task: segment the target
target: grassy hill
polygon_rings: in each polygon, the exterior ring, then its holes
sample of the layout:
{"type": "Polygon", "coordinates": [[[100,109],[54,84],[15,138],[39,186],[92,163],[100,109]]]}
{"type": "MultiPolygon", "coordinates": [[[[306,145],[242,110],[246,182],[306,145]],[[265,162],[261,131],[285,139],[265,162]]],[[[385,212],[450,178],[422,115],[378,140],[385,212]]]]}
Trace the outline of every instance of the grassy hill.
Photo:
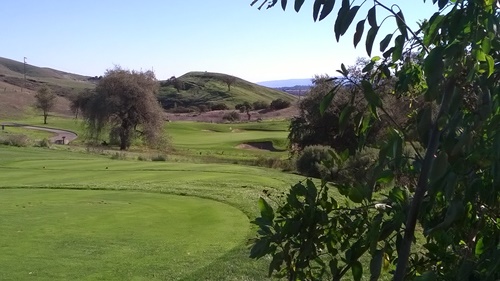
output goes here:
{"type": "MultiPolygon", "coordinates": [[[[20,117],[26,114],[33,115],[34,94],[41,86],[46,85],[59,96],[53,113],[61,115],[70,115],[69,104],[69,98],[87,88],[95,88],[96,78],[64,72],[50,68],[40,67],[9,59],[0,57],[0,109],[0,118],[7,118],[20,117]],[[23,78],[26,69],[26,80],[23,78]]],[[[178,91],[169,81],[160,81],[160,91],[159,100],[166,109],[177,107],[181,108],[194,109],[191,111],[204,111],[216,104],[223,104],[230,109],[234,109],[235,105],[240,103],[261,101],[268,104],[279,98],[293,103],[298,98],[284,92],[258,85],[236,77],[225,74],[204,72],[190,72],[177,78],[181,86],[178,91]],[[228,77],[232,79],[230,89],[225,81],[228,77]]]]}
{"type": "Polygon", "coordinates": [[[246,101],[252,103],[258,101],[269,103],[274,100],[280,98],[292,102],[297,98],[281,91],[261,86],[239,78],[225,74],[206,72],[189,72],[177,78],[180,86],[178,91],[169,81],[162,81],[160,91],[160,100],[165,108],[172,108],[176,106],[189,107],[194,107],[202,105],[211,104],[223,103],[232,109],[235,105],[246,101]],[[227,78],[231,78],[235,81],[230,85],[230,90],[225,80],[227,78]]]}
{"type": "MultiPolygon", "coordinates": [[[[0,81],[18,88],[20,92],[22,87],[28,90],[35,91],[43,85],[49,86],[54,92],[60,96],[67,96],[78,92],[85,88],[93,88],[95,84],[91,81],[91,77],[69,73],[49,68],[33,66],[29,64],[23,65],[25,63],[1,57],[0,58],[0,81]],[[24,73],[26,70],[26,82],[24,79],[24,73]]],[[[6,91],[6,87],[4,87],[4,91],[6,91]]]]}

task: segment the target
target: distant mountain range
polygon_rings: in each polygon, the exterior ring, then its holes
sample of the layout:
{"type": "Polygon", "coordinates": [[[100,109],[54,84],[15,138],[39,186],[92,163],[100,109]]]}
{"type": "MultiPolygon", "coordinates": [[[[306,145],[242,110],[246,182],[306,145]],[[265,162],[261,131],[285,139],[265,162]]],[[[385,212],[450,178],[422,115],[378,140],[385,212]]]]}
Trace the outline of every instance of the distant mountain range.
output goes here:
{"type": "Polygon", "coordinates": [[[267,87],[274,88],[281,88],[299,86],[308,86],[312,85],[311,79],[310,78],[308,79],[296,79],[276,80],[269,81],[257,82],[256,84],[267,87]]]}

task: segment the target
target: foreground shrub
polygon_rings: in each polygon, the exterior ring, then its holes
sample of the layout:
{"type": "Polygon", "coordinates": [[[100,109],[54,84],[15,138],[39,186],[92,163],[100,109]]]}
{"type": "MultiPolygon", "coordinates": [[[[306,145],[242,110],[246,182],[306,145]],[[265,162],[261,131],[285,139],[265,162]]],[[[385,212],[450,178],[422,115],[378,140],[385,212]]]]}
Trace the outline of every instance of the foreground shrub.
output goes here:
{"type": "Polygon", "coordinates": [[[51,144],[49,140],[50,139],[45,138],[43,139],[39,141],[38,141],[37,145],[38,147],[49,148],[51,144]]]}
{"type": "Polygon", "coordinates": [[[127,157],[126,153],[118,152],[114,152],[116,153],[112,154],[110,158],[114,160],[126,160],[127,158],[127,157]]]}
{"type": "Polygon", "coordinates": [[[223,115],[222,119],[230,122],[239,121],[240,119],[240,115],[235,111],[231,111],[233,112],[229,112],[223,115]]]}
{"type": "Polygon", "coordinates": [[[306,176],[325,179],[327,180],[332,178],[331,170],[324,165],[324,162],[332,162],[332,155],[328,152],[332,149],[327,146],[313,145],[315,146],[309,146],[304,149],[297,159],[296,164],[297,171],[301,174],[306,176]]]}
{"type": "Polygon", "coordinates": [[[155,156],[154,156],[150,159],[153,161],[167,161],[167,157],[164,155],[157,155],[155,156]]]}
{"type": "Polygon", "coordinates": [[[5,145],[20,147],[26,147],[30,145],[31,143],[30,139],[25,135],[19,134],[15,134],[13,135],[9,135],[5,137],[1,137],[0,139],[0,143],[4,144],[5,145]]]}
{"type": "Polygon", "coordinates": [[[148,158],[141,155],[139,156],[138,156],[137,160],[140,161],[148,161],[149,159],[148,158]]]}
{"type": "Polygon", "coordinates": [[[261,167],[273,168],[274,169],[279,169],[283,171],[287,171],[287,172],[295,170],[295,163],[293,160],[289,159],[281,159],[278,157],[267,157],[259,156],[258,158],[253,161],[253,165],[261,167]]]}

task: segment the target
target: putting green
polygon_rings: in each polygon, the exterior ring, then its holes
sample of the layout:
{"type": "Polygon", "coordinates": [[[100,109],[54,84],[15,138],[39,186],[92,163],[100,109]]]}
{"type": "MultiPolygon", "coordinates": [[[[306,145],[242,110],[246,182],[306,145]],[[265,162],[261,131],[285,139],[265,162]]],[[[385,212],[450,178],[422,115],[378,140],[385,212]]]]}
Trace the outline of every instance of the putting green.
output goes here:
{"type": "Polygon", "coordinates": [[[250,228],[248,218],[236,208],[215,201],[191,197],[141,192],[119,191],[27,189],[2,189],[0,195],[0,280],[176,280],[185,278],[189,279],[190,274],[207,266],[233,248],[244,243],[250,228]]]}

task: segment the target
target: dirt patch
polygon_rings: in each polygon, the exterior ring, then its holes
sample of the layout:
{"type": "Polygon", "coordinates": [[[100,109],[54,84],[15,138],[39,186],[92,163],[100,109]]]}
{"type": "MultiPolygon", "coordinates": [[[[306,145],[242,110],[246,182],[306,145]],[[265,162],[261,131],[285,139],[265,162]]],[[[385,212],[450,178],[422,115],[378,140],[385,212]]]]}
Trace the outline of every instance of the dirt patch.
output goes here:
{"type": "Polygon", "coordinates": [[[240,144],[235,147],[240,149],[259,150],[265,150],[275,152],[285,151],[283,150],[276,149],[271,141],[264,141],[262,142],[249,142],[240,144]]]}

